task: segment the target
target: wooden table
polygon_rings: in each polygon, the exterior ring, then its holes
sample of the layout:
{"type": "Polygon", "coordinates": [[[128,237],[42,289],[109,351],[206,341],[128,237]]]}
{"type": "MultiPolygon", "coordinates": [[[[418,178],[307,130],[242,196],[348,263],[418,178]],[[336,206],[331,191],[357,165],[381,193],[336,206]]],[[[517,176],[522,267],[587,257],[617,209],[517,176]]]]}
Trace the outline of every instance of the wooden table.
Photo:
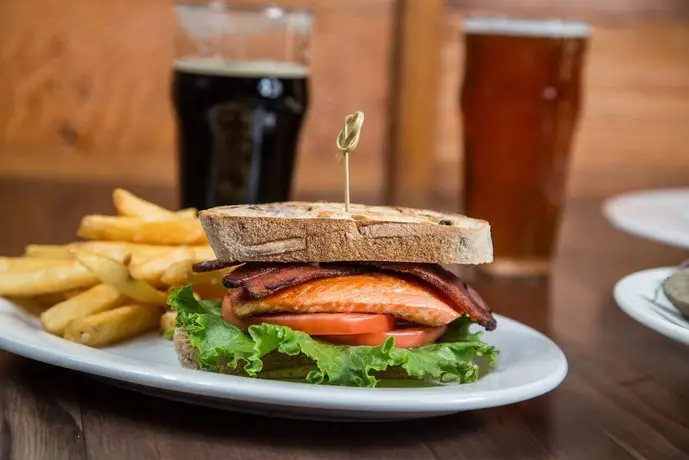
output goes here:
{"type": "MultiPolygon", "coordinates": [[[[201,408],[162,400],[118,389],[75,373],[0,352],[0,460],[47,459],[226,459],[543,459],[593,459],[656,460],[689,458],[689,349],[637,324],[618,309],[610,295],[614,284],[622,276],[641,269],[678,263],[688,254],[614,231],[600,216],[598,201],[569,203],[555,267],[551,282],[475,282],[477,287],[496,312],[512,317],[545,333],[562,347],[569,359],[570,372],[563,384],[549,395],[511,406],[464,413],[442,418],[386,424],[347,424],[304,422],[263,418],[201,408]]],[[[27,242],[63,242],[71,239],[80,215],[86,212],[110,212],[110,187],[21,181],[0,179],[0,251],[17,255],[27,242]],[[68,208],[58,213],[57,206],[68,208]]],[[[133,188],[163,203],[174,202],[171,190],[133,188]]]]}

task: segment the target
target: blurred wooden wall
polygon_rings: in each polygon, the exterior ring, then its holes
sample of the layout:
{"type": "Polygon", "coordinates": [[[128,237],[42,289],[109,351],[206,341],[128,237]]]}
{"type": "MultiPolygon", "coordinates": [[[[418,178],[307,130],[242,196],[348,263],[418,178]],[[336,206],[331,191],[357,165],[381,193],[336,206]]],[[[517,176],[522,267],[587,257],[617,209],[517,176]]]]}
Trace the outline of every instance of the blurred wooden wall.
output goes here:
{"type": "MultiPolygon", "coordinates": [[[[169,98],[170,65],[173,57],[172,36],[175,24],[168,0],[3,0],[0,4],[0,175],[73,181],[173,185],[176,179],[173,118],[169,98]]],[[[442,33],[440,88],[438,93],[437,136],[422,152],[434,166],[439,178],[428,185],[438,197],[456,197],[461,163],[461,137],[457,109],[457,92],[462,70],[461,18],[470,12],[583,17],[592,20],[595,29],[588,61],[586,102],[576,148],[569,190],[572,196],[602,196],[633,188],[689,185],[689,41],[688,2],[681,0],[633,0],[556,2],[552,0],[454,0],[446,8],[442,33]]],[[[389,139],[392,43],[398,1],[420,2],[424,0],[282,0],[312,6],[316,15],[312,57],[313,101],[301,147],[296,184],[297,196],[337,198],[341,189],[341,166],[335,162],[334,140],[344,115],[360,109],[366,112],[366,122],[361,145],[352,158],[353,200],[381,197],[384,174],[384,154],[389,139]]]]}

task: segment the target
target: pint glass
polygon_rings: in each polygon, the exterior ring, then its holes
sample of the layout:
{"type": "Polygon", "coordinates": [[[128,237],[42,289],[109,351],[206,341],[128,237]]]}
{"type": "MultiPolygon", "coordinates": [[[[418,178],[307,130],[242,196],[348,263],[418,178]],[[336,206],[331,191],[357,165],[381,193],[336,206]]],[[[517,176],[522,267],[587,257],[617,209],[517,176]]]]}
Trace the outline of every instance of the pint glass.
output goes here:
{"type": "Polygon", "coordinates": [[[544,275],[548,273],[557,238],[561,209],[564,200],[570,154],[579,116],[582,96],[582,74],[590,26],[579,22],[472,18],[464,21],[465,53],[465,67],[461,91],[461,102],[464,156],[464,213],[490,221],[494,247],[494,262],[481,268],[494,274],[513,275],[544,275]]]}
{"type": "Polygon", "coordinates": [[[177,124],[179,183],[182,207],[208,208],[219,205],[284,201],[289,199],[299,138],[308,106],[309,85],[308,52],[312,17],[306,10],[291,10],[274,6],[240,6],[220,2],[180,1],[175,4],[179,25],[172,88],[172,98],[177,124]]]}

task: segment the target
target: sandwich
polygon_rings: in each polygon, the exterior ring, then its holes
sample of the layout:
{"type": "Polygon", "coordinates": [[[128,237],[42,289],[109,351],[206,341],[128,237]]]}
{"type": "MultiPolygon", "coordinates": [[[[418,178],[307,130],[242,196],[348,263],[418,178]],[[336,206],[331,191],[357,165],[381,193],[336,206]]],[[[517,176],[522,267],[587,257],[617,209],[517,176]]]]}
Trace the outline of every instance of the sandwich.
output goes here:
{"type": "Polygon", "coordinates": [[[498,323],[479,294],[442,265],[491,263],[492,247],[489,222],[464,216],[417,209],[352,204],[348,213],[340,203],[285,202],[254,205],[220,206],[199,212],[200,221],[217,259],[196,264],[194,270],[199,272],[232,268],[222,279],[226,292],[223,299],[201,299],[189,285],[172,291],[167,302],[176,312],[176,325],[173,335],[174,348],[183,367],[234,375],[276,379],[298,379],[317,384],[373,387],[384,378],[471,383],[494,364],[498,352],[495,347],[482,341],[482,330],[493,331],[498,323]]]}

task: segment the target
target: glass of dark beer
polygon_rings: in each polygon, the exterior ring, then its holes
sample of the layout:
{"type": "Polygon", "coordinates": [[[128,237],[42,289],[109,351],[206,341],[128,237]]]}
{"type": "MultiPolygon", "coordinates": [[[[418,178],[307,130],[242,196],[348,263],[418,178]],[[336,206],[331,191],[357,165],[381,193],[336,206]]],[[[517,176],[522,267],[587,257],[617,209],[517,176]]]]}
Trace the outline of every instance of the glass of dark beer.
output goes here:
{"type": "Polygon", "coordinates": [[[461,93],[461,102],[464,160],[464,213],[490,221],[494,247],[494,263],[480,267],[493,275],[517,276],[547,275],[554,255],[573,141],[578,123],[582,99],[582,77],[590,27],[585,23],[572,21],[475,18],[464,21],[465,64],[461,93]]]}
{"type": "Polygon", "coordinates": [[[172,98],[176,116],[181,206],[203,209],[218,205],[258,203],[289,200],[293,173],[300,134],[309,103],[309,79],[308,56],[312,18],[308,11],[270,6],[245,6],[216,1],[210,2],[189,1],[174,3],[179,22],[172,88],[172,98]]]}

